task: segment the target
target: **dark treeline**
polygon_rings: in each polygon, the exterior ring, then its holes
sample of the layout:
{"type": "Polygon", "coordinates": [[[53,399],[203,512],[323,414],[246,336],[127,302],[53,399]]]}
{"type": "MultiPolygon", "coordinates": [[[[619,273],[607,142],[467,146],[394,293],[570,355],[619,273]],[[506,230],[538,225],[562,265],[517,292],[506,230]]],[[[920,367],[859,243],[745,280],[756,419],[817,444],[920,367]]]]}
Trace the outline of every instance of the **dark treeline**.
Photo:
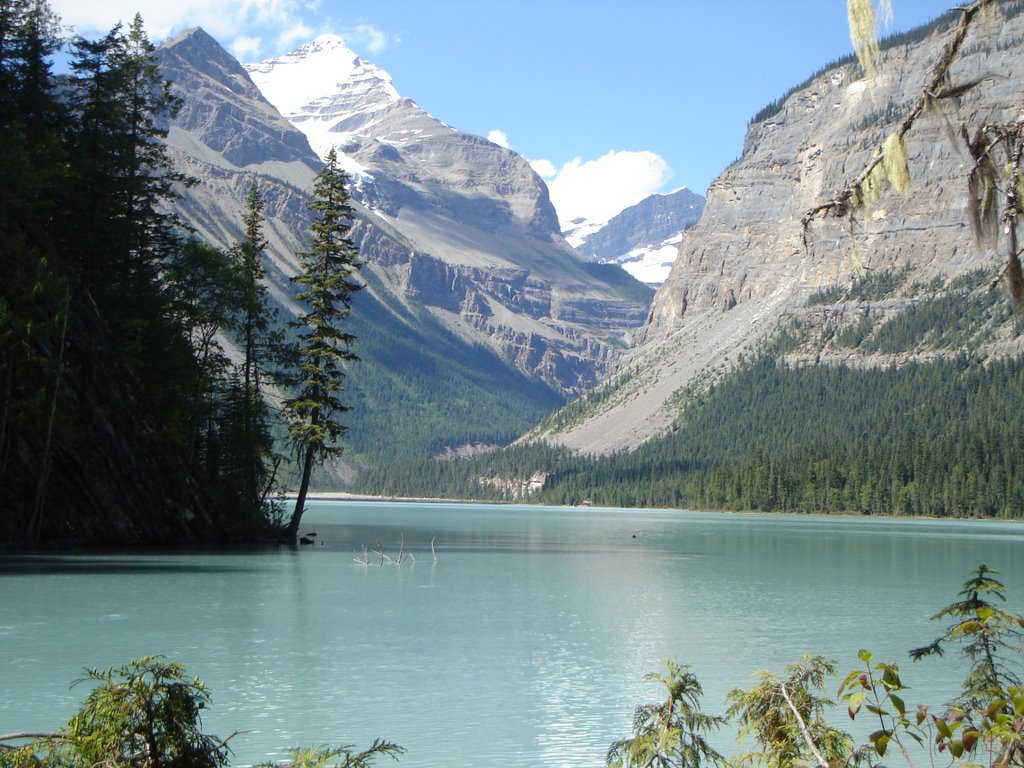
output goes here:
{"type": "Polygon", "coordinates": [[[546,485],[530,499],[545,503],[681,507],[716,509],[994,517],[1019,516],[1024,506],[1024,415],[1019,406],[1024,393],[1024,361],[998,361],[983,366],[966,358],[872,370],[824,366],[788,368],[767,354],[689,403],[685,417],[671,432],[630,452],[599,458],[578,457],[567,450],[537,445],[520,446],[465,462],[409,463],[368,479],[367,491],[412,495],[474,496],[507,500],[518,485],[509,481],[501,490],[479,478],[525,479],[535,472],[548,471],[546,485]]]}
{"type": "Polygon", "coordinates": [[[118,533],[84,532],[86,507],[133,539],[205,535],[212,529],[246,537],[265,520],[267,493],[274,476],[270,417],[259,388],[279,361],[260,278],[260,201],[254,191],[245,223],[246,239],[228,253],[191,238],[168,211],[179,185],[190,183],[173,170],[162,138],[177,106],[159,72],[140,17],[97,40],[61,39],[58,21],[43,0],[0,0],[0,542],[36,543],[50,539],[117,539],[118,533]],[[245,359],[233,365],[218,342],[223,333],[236,337],[245,359]],[[68,74],[55,76],[50,62],[60,49],[68,56],[68,74]],[[145,527],[161,513],[178,517],[175,525],[145,527]],[[81,503],[77,519],[66,510],[81,503]]]}

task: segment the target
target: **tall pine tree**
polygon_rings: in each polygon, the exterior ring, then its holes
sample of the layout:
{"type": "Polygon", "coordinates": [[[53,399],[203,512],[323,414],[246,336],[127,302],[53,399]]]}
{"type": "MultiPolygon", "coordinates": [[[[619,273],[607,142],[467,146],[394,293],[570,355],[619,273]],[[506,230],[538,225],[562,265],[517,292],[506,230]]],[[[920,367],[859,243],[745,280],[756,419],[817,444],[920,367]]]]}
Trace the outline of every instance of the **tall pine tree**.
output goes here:
{"type": "Polygon", "coordinates": [[[236,442],[239,448],[237,459],[239,465],[242,497],[252,508],[258,510],[263,506],[276,470],[273,455],[273,441],[269,428],[270,410],[263,394],[264,377],[280,372],[282,357],[287,355],[286,344],[277,326],[277,313],[270,301],[264,279],[263,256],[268,244],[262,230],[265,204],[255,180],[249,187],[243,219],[243,238],[232,250],[242,287],[239,334],[242,354],[239,389],[233,393],[236,442]]]}
{"type": "Polygon", "coordinates": [[[67,188],[69,220],[65,229],[69,252],[77,254],[77,270],[128,348],[144,344],[144,318],[162,308],[160,276],[161,264],[177,246],[177,221],[164,204],[175,197],[174,184],[186,180],[174,170],[164,142],[166,126],[178,107],[168,84],[159,73],[153,47],[144,30],[141,17],[136,15],[126,34],[120,24],[96,42],[77,37],[72,46],[70,99],[73,121],[68,141],[75,161],[67,188]]]}
{"type": "Polygon", "coordinates": [[[294,541],[298,534],[313,467],[342,452],[339,440],[346,430],[341,417],[350,409],[341,402],[345,373],[344,364],[358,359],[351,349],[356,337],[342,329],[345,319],[350,315],[352,295],[362,287],[354,279],[359,266],[356,247],[348,236],[353,214],[347,189],[349,180],[332,147],[315,181],[313,197],[309,206],[314,215],[311,250],[301,256],[302,273],[293,280],[303,288],[295,298],[309,308],[296,324],[300,329],[300,382],[297,394],[284,403],[291,418],[289,432],[301,466],[301,477],[297,500],[287,531],[289,540],[294,541]]]}
{"type": "Polygon", "coordinates": [[[19,226],[36,230],[49,228],[56,200],[52,190],[60,183],[62,163],[61,130],[66,116],[63,105],[56,95],[51,68],[51,58],[60,45],[59,21],[43,0],[0,0],[0,211],[17,221],[19,226]]]}

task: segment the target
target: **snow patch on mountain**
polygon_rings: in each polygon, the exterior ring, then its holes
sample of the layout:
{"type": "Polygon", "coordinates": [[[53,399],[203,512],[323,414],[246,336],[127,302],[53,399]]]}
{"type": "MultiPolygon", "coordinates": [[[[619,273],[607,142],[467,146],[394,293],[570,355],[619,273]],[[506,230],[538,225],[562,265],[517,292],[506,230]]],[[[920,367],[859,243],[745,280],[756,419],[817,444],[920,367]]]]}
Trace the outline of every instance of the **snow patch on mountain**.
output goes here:
{"type": "Polygon", "coordinates": [[[573,220],[563,232],[565,239],[584,255],[604,263],[618,263],[635,278],[651,285],[658,285],[666,280],[674,262],[685,230],[699,220],[706,199],[684,187],[667,195],[655,194],[625,209],[606,222],[596,222],[581,218],[573,220]]]}
{"type": "Polygon", "coordinates": [[[336,148],[342,165],[350,174],[371,175],[364,166],[337,148],[344,143],[347,130],[340,129],[339,122],[346,117],[349,124],[364,131],[375,116],[402,100],[388,73],[363,60],[345,45],[343,38],[336,35],[321,35],[290,53],[258,63],[243,65],[266,99],[278,109],[282,115],[306,135],[311,145],[320,157],[324,158],[331,147],[336,148]]]}
{"type": "Polygon", "coordinates": [[[563,230],[562,234],[565,240],[576,249],[582,246],[590,236],[594,235],[607,225],[608,221],[595,221],[580,217],[572,220],[563,230]]]}
{"type": "Polygon", "coordinates": [[[617,263],[635,278],[649,285],[660,285],[666,280],[677,256],[683,233],[679,233],[657,245],[641,246],[632,250],[616,259],[610,260],[617,263]]]}
{"type": "Polygon", "coordinates": [[[338,35],[321,35],[290,53],[255,64],[244,65],[270,102],[287,115],[306,116],[313,119],[318,117],[316,105],[326,103],[339,88],[360,84],[367,94],[381,95],[394,102],[401,98],[392,84],[389,74],[360,59],[338,35]],[[272,78],[265,76],[271,73],[276,75],[272,78]]]}
{"type": "Polygon", "coordinates": [[[606,249],[596,253],[594,248],[588,248],[588,244],[600,237],[600,233],[614,221],[614,216],[611,221],[599,222],[578,218],[569,223],[569,227],[562,232],[563,236],[568,243],[578,250],[602,263],[617,263],[635,278],[649,285],[658,286],[666,280],[677,254],[682,239],[683,231],[679,231],[658,242],[631,243],[635,246],[623,251],[626,245],[620,245],[613,255],[606,249]]]}

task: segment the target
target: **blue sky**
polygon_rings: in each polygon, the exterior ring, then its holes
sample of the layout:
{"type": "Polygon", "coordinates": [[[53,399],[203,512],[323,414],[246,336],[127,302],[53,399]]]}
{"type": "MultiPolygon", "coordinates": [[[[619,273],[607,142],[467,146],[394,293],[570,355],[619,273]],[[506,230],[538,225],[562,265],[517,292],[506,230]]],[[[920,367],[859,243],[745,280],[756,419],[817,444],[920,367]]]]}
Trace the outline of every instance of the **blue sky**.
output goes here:
{"type": "MultiPolygon", "coordinates": [[[[342,35],[351,49],[389,73],[397,90],[449,125],[505,143],[543,171],[564,223],[570,210],[595,218],[654,192],[668,192],[684,185],[702,194],[717,175],[740,154],[747,123],[754,113],[827,63],[850,52],[845,0],[554,0],[371,0],[359,3],[320,0],[50,0],[64,21],[86,37],[141,12],[154,42],[190,26],[202,26],[243,61],[257,61],[289,50],[325,31],[342,35]]],[[[952,6],[941,0],[891,0],[894,18],[886,32],[908,29],[930,20],[952,6]]]]}

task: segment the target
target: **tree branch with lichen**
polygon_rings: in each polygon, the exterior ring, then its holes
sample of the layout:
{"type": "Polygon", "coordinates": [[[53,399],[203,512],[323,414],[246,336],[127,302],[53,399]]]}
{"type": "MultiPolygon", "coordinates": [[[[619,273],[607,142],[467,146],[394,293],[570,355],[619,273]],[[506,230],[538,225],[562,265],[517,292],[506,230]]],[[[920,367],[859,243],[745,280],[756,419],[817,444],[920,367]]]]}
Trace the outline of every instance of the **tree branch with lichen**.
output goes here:
{"type": "Polygon", "coordinates": [[[953,32],[947,41],[941,56],[933,69],[931,78],[919,98],[896,131],[877,147],[871,160],[861,173],[851,184],[829,200],[816,206],[805,213],[801,220],[805,249],[807,245],[807,232],[810,225],[819,215],[830,215],[837,218],[846,218],[862,206],[866,191],[876,177],[876,173],[885,161],[888,147],[905,146],[904,139],[916,122],[936,101],[961,95],[975,85],[977,81],[954,86],[950,83],[949,72],[958,56],[972,24],[983,9],[996,6],[996,0],[975,0],[971,4],[961,9],[960,17],[953,32]]]}

